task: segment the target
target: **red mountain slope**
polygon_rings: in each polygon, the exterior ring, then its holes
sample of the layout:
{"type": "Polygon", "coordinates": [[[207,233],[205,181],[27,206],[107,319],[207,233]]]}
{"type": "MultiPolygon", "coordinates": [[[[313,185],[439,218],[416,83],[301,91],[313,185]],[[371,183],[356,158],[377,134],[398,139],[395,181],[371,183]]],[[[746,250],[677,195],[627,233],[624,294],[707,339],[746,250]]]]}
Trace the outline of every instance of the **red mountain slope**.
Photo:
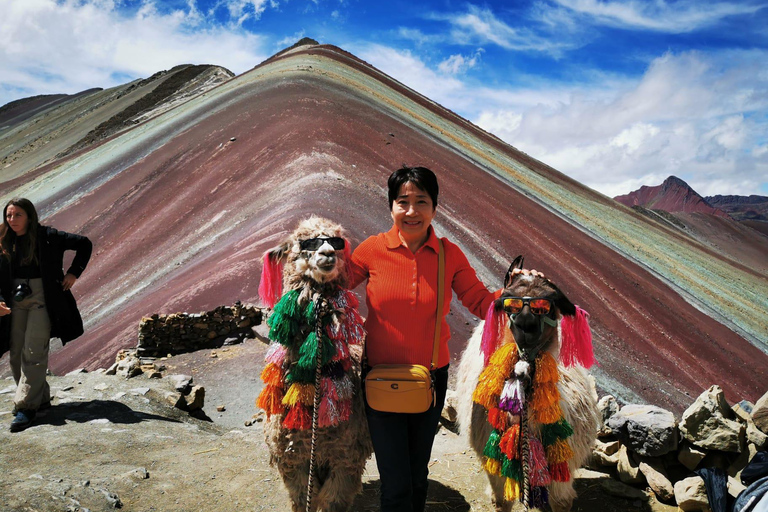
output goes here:
{"type": "MultiPolygon", "coordinates": [[[[674,239],[681,252],[680,261],[706,261],[715,276],[721,271],[750,276],[765,287],[765,279],[730,265],[673,230],[661,228],[496,139],[335,47],[319,46],[291,50],[173,110],[61,162],[40,168],[2,186],[34,198],[51,225],[87,234],[95,243],[94,259],[75,289],[88,325],[86,335],[51,356],[55,373],[81,366],[98,367],[111,363],[118,348],[135,345],[138,321],[145,314],[205,310],[237,300],[256,302],[262,252],[276,244],[304,215],[320,214],[343,223],[355,243],[390,226],[385,186],[387,175],[403,162],[433,167],[440,179],[440,206],[435,221],[437,233],[458,242],[489,287],[498,287],[510,259],[524,253],[527,266],[544,271],[575,302],[590,311],[599,366],[595,371],[600,385],[627,400],[643,400],[681,411],[703,388],[720,383],[731,400],[760,397],[768,377],[768,358],[753,327],[734,321],[739,313],[750,319],[750,308],[729,317],[712,311],[703,292],[672,287],[654,271],[625,255],[630,249],[659,254],[652,241],[674,239]],[[619,224],[638,234],[606,240],[619,224]],[[574,218],[596,223],[587,228],[574,218]]],[[[453,356],[458,356],[475,320],[455,303],[450,320],[453,356]]],[[[701,280],[682,266],[674,279],[701,280]]],[[[711,290],[722,298],[723,279],[714,278],[711,290]]],[[[256,375],[259,368],[243,368],[244,374],[256,375]]]]}
{"type": "Polygon", "coordinates": [[[654,209],[672,212],[702,213],[726,217],[728,216],[725,212],[709,205],[705,199],[697,193],[684,181],[674,176],[670,176],[661,185],[653,187],[643,186],[638,190],[625,195],[617,196],[613,199],[628,206],[642,206],[649,209],[654,209]]]}

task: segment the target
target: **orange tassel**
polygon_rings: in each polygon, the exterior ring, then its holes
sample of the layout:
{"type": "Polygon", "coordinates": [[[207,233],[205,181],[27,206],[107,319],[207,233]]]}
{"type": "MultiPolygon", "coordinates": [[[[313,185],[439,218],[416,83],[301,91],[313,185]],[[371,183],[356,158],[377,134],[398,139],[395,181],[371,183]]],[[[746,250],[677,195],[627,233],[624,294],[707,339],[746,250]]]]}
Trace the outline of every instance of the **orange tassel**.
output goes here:
{"type": "Polygon", "coordinates": [[[282,389],[276,386],[267,385],[262,390],[257,399],[256,405],[265,411],[268,417],[274,414],[280,414],[284,412],[284,408],[282,404],[283,395],[282,393],[282,389]]]}
{"type": "Polygon", "coordinates": [[[517,363],[518,357],[517,347],[515,343],[506,343],[497,349],[491,357],[489,361],[489,366],[494,366],[499,368],[500,372],[503,376],[504,380],[509,377],[514,366],[517,363]]]}
{"type": "Polygon", "coordinates": [[[566,462],[572,458],[574,454],[572,449],[566,440],[559,440],[546,448],[547,458],[548,462],[553,463],[561,463],[566,462]]]}
{"type": "Polygon", "coordinates": [[[280,367],[273,363],[268,363],[263,370],[260,377],[262,381],[269,385],[283,387],[283,379],[284,375],[280,367]]]}
{"type": "Polygon", "coordinates": [[[537,359],[534,380],[537,385],[544,383],[556,383],[559,379],[559,373],[557,363],[550,353],[544,352],[537,359]]]}

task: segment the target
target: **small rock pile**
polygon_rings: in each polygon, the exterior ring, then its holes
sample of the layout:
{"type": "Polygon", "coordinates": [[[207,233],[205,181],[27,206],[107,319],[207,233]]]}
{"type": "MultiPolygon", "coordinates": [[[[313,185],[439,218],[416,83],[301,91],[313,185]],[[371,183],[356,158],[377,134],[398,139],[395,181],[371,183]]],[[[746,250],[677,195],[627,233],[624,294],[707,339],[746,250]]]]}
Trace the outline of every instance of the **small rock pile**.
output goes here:
{"type": "Polygon", "coordinates": [[[609,395],[602,398],[599,403],[604,420],[593,455],[592,468],[614,468],[619,480],[627,485],[627,492],[637,491],[632,486],[649,486],[661,502],[674,503],[684,512],[710,511],[704,480],[695,474],[694,469],[720,467],[728,476],[728,493],[735,497],[746,487],[740,481],[740,473],[758,451],[768,449],[768,392],[755,404],[743,400],[732,407],[726,401],[722,390],[717,386],[712,386],[701,394],[678,421],[672,413],[656,406],[629,404],[620,408],[614,397],[609,395]]]}
{"type": "MultiPolygon", "coordinates": [[[[202,412],[205,398],[205,387],[193,384],[193,376],[179,374],[166,376],[165,379],[170,385],[167,390],[161,392],[163,400],[177,408],[195,414],[202,412]]],[[[143,374],[150,378],[160,379],[164,377],[163,373],[166,369],[165,365],[160,362],[155,358],[149,357],[139,357],[136,350],[127,350],[123,349],[118,352],[115,363],[104,373],[108,375],[115,375],[128,379],[143,374]]]]}
{"type": "Polygon", "coordinates": [[[220,306],[211,311],[196,314],[178,313],[167,315],[154,314],[143,318],[139,325],[138,342],[136,351],[139,357],[152,356],[158,357],[170,354],[178,354],[208,348],[214,348],[239,343],[248,337],[253,337],[252,327],[259,325],[263,319],[262,309],[252,305],[244,305],[238,301],[232,306],[220,306]]]}

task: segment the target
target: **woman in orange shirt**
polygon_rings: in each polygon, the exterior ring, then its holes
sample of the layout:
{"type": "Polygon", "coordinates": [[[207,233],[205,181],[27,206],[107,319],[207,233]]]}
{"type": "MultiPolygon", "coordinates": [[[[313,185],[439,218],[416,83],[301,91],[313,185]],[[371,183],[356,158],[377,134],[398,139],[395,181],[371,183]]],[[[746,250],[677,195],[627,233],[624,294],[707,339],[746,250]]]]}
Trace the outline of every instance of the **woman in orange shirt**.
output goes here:
{"type": "MultiPolygon", "coordinates": [[[[394,172],[388,180],[389,202],[393,225],[389,231],[368,238],[357,247],[352,256],[352,289],[367,278],[366,299],[368,310],[366,322],[366,355],[370,366],[381,364],[420,364],[429,368],[431,363],[437,310],[438,240],[431,225],[438,202],[438,185],[435,173],[424,167],[404,167],[394,172]]],[[[381,511],[386,512],[420,512],[424,510],[427,493],[428,464],[435,434],[446,394],[450,356],[448,345],[450,333],[445,317],[449,313],[452,289],[464,305],[476,316],[483,318],[490,304],[498,295],[487,290],[458,246],[443,238],[445,265],[444,306],[440,314],[442,323],[437,368],[433,373],[436,391],[436,402],[427,412],[415,414],[381,412],[365,407],[381,481],[381,511]]]]}

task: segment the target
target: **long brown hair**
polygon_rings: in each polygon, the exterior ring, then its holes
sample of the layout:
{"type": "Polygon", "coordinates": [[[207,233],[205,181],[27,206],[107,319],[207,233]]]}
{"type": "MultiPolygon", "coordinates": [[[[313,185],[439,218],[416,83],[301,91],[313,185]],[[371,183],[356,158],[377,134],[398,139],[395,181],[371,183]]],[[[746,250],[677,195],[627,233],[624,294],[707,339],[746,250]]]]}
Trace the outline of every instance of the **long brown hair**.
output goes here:
{"type": "Polygon", "coordinates": [[[32,202],[25,198],[12,198],[6,205],[3,210],[3,222],[0,228],[0,250],[7,259],[11,260],[13,254],[17,236],[8,223],[6,215],[9,206],[14,206],[23,209],[26,213],[28,217],[27,235],[24,240],[23,245],[15,248],[19,253],[26,255],[20,263],[27,265],[37,261],[37,232],[39,224],[38,215],[36,210],[32,202]]]}

